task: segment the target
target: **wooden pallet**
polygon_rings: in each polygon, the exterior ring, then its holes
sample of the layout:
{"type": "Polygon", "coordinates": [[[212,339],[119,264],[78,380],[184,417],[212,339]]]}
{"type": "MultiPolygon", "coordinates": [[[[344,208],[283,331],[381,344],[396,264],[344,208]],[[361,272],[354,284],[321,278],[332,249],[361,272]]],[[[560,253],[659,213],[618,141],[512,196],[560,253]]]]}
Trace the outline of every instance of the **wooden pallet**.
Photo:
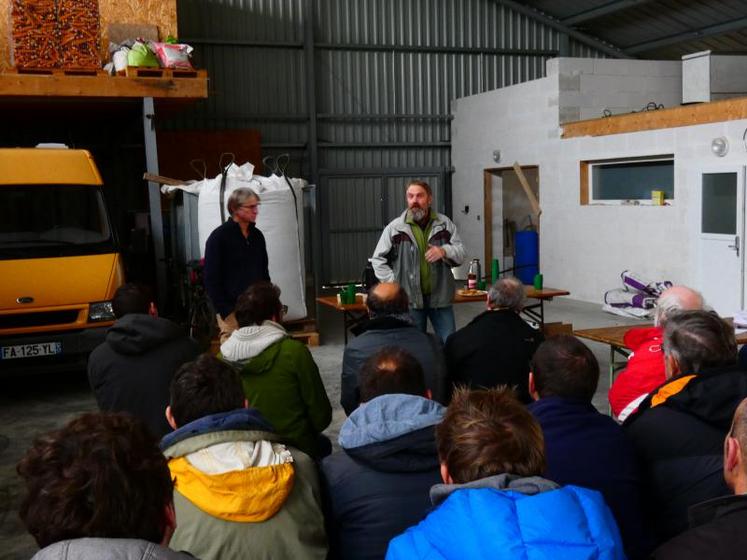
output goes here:
{"type": "MultiPolygon", "coordinates": [[[[316,328],[316,321],[313,319],[302,319],[292,321],[284,322],[283,326],[288,332],[291,337],[302,342],[308,346],[313,347],[319,346],[320,342],[320,336],[316,328]]],[[[217,338],[211,341],[209,352],[215,356],[220,350],[220,340],[217,338]]]]}
{"type": "Polygon", "coordinates": [[[24,75],[70,76],[102,76],[107,74],[104,70],[97,68],[96,69],[90,68],[24,68],[15,67],[7,71],[9,72],[24,75]]]}
{"type": "Polygon", "coordinates": [[[138,67],[128,66],[125,71],[126,77],[147,78],[185,79],[202,77],[206,77],[206,70],[190,70],[163,68],[147,67],[138,67]]]}
{"type": "Polygon", "coordinates": [[[291,337],[304,343],[308,346],[314,347],[319,346],[320,342],[319,333],[318,333],[315,319],[307,319],[309,318],[285,322],[284,321],[283,325],[291,336],[291,337]]]}

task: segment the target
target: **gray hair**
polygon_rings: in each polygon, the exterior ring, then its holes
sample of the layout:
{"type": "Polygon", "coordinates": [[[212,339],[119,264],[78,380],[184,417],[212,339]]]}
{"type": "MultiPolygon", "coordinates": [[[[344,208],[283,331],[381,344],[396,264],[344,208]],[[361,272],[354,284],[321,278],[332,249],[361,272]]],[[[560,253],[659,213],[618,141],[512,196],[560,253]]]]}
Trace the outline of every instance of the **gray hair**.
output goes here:
{"type": "Polygon", "coordinates": [[[497,281],[492,285],[488,293],[488,300],[490,308],[506,308],[518,312],[523,308],[525,297],[525,292],[523,284],[517,279],[512,277],[508,277],[497,281]]]}
{"type": "Polygon", "coordinates": [[[228,214],[232,216],[236,209],[241,206],[249,200],[253,198],[260,202],[260,197],[252,188],[245,187],[234,189],[229,196],[227,203],[228,214]]]}
{"type": "Polygon", "coordinates": [[[737,347],[733,328],[713,312],[700,310],[676,312],[669,316],[664,330],[664,342],[663,346],[665,355],[674,359],[679,367],[680,373],[698,373],[704,369],[734,365],[737,360],[737,347]]]}
{"type": "Polygon", "coordinates": [[[664,327],[667,320],[673,313],[683,310],[689,310],[702,309],[704,305],[703,297],[700,293],[684,286],[675,286],[664,291],[657,301],[654,319],[654,325],[664,327]]]}

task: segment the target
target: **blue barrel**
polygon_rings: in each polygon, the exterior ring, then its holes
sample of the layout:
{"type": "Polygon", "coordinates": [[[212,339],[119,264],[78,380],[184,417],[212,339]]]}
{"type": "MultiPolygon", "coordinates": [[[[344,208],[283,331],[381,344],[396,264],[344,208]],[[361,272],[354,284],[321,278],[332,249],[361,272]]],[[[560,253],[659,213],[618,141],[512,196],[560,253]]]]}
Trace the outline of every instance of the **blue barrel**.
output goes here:
{"type": "Polygon", "coordinates": [[[529,231],[515,232],[515,254],[514,265],[515,269],[514,274],[525,284],[532,285],[534,280],[534,276],[539,273],[539,237],[537,231],[529,231]]]}

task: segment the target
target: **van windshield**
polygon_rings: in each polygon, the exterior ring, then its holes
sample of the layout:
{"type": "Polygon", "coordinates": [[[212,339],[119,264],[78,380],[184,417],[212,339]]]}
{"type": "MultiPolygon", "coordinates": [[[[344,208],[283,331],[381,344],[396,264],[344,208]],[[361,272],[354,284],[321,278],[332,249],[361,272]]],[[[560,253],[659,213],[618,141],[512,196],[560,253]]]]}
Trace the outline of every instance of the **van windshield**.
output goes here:
{"type": "Polygon", "coordinates": [[[79,185],[1,185],[0,190],[0,259],[12,259],[71,256],[114,252],[114,240],[100,187],[79,185]]]}

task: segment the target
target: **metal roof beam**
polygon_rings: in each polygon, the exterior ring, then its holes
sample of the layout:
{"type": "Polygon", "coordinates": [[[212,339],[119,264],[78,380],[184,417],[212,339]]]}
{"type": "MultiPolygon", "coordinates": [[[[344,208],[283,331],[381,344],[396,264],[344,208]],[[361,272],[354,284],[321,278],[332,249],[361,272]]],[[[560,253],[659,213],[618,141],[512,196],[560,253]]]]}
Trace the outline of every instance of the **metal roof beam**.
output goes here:
{"type": "Polygon", "coordinates": [[[743,17],[734,20],[689,31],[654,40],[628,46],[624,48],[624,52],[632,55],[683,42],[690,40],[696,40],[711,36],[741,29],[747,28],[747,17],[743,17]]]}
{"type": "Polygon", "coordinates": [[[547,15],[535,9],[522,4],[514,0],[492,0],[497,3],[505,6],[513,11],[523,14],[562,33],[566,34],[578,41],[594,48],[616,58],[632,58],[632,55],[610,44],[578,31],[547,15]]]}
{"type": "Polygon", "coordinates": [[[573,26],[583,22],[600,18],[650,1],[652,0],[615,0],[608,3],[592,9],[586,10],[560,20],[561,23],[569,26],[573,26]]]}

